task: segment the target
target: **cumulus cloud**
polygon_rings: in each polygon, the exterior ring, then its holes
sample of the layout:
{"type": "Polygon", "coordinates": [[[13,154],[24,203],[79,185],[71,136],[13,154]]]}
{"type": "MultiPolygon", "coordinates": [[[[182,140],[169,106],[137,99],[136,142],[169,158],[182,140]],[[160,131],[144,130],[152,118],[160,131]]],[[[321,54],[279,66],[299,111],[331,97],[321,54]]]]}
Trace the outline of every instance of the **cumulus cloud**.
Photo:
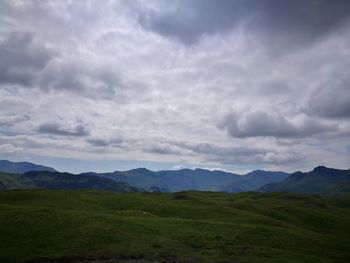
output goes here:
{"type": "Polygon", "coordinates": [[[239,138],[273,136],[271,137],[282,138],[304,137],[337,130],[337,126],[322,123],[312,119],[302,119],[301,121],[293,122],[285,117],[275,112],[257,111],[249,111],[247,112],[242,112],[241,114],[233,113],[228,114],[220,124],[219,127],[226,129],[230,136],[239,138]]]}

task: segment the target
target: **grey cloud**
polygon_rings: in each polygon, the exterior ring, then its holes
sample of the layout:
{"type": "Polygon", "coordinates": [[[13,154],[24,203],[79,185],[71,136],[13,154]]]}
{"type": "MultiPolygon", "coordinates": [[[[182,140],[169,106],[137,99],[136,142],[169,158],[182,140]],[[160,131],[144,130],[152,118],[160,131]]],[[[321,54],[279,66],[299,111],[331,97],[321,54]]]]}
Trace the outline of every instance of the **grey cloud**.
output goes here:
{"type": "Polygon", "coordinates": [[[186,44],[192,44],[197,42],[198,38],[207,33],[211,34],[219,31],[229,29],[242,18],[242,16],[247,10],[247,5],[242,1],[236,1],[224,0],[219,2],[210,0],[198,1],[192,0],[188,1],[182,0],[171,2],[170,8],[166,8],[155,11],[156,10],[142,10],[145,12],[140,14],[139,20],[141,25],[162,35],[175,38],[186,44]]]}
{"type": "Polygon", "coordinates": [[[156,141],[158,142],[153,143],[149,146],[144,147],[143,151],[156,154],[167,155],[176,155],[180,156],[185,154],[189,155],[193,154],[188,150],[192,150],[185,143],[173,142],[169,141],[163,142],[156,141]]]}
{"type": "Polygon", "coordinates": [[[338,79],[333,82],[325,87],[315,90],[311,96],[307,107],[307,111],[312,114],[328,118],[342,118],[346,119],[350,118],[350,79],[346,79],[340,80],[338,79]]]}
{"type": "Polygon", "coordinates": [[[286,153],[284,152],[280,152],[266,151],[265,153],[248,155],[247,156],[241,155],[243,156],[217,156],[211,157],[206,160],[211,161],[215,161],[225,165],[240,164],[254,164],[259,165],[263,164],[280,165],[286,165],[290,167],[297,163],[300,165],[302,163],[307,162],[308,157],[301,153],[290,152],[286,153]]]}
{"type": "Polygon", "coordinates": [[[90,144],[94,146],[101,147],[109,146],[110,145],[109,141],[101,139],[89,139],[86,141],[90,144]]]}
{"type": "Polygon", "coordinates": [[[186,44],[191,44],[196,43],[201,36],[208,34],[219,33],[230,29],[237,25],[244,23],[248,25],[248,29],[258,34],[262,33],[269,44],[278,45],[289,45],[312,41],[323,35],[328,33],[333,29],[348,19],[350,12],[350,2],[346,0],[326,0],[312,1],[298,0],[290,1],[268,0],[263,1],[259,0],[253,0],[249,1],[241,0],[224,0],[220,1],[212,0],[178,0],[170,4],[166,7],[162,6],[157,10],[142,11],[140,17],[140,23],[146,28],[165,36],[175,38],[186,44]]]}
{"type": "Polygon", "coordinates": [[[266,137],[289,138],[305,137],[313,135],[338,130],[336,125],[325,124],[312,119],[304,119],[298,123],[293,123],[285,117],[279,114],[270,112],[260,111],[249,111],[239,115],[236,113],[231,113],[225,116],[224,120],[220,123],[219,128],[226,129],[230,136],[239,138],[256,137],[266,137]]]}
{"type": "Polygon", "coordinates": [[[193,154],[198,154],[202,155],[203,154],[207,156],[217,156],[220,158],[226,156],[250,156],[258,154],[262,154],[267,153],[265,149],[254,147],[239,147],[219,146],[209,143],[194,143],[174,141],[168,141],[162,144],[170,146],[165,152],[179,152],[183,154],[185,151],[189,151],[193,154]],[[173,150],[176,149],[176,151],[173,150]]]}
{"type": "Polygon", "coordinates": [[[68,91],[84,96],[94,98],[111,99],[115,98],[116,93],[118,95],[117,99],[121,100],[129,94],[134,92],[141,87],[144,88],[141,83],[134,81],[128,81],[122,76],[118,70],[106,65],[95,64],[91,61],[86,61],[77,59],[76,61],[64,60],[66,61],[56,61],[48,66],[40,77],[39,86],[43,89],[49,91],[68,91]]]}
{"type": "Polygon", "coordinates": [[[17,115],[11,114],[13,115],[6,115],[0,116],[0,126],[11,126],[17,123],[18,123],[29,120],[31,118],[27,115],[17,115]]]}
{"type": "Polygon", "coordinates": [[[37,42],[34,34],[30,32],[15,31],[8,34],[4,39],[0,41],[0,84],[16,84],[24,86],[29,86],[33,83],[38,73],[42,71],[47,64],[57,55],[56,52],[42,44],[37,42]]]}
{"type": "Polygon", "coordinates": [[[226,156],[250,156],[252,155],[265,153],[265,150],[257,148],[249,147],[225,147],[217,146],[205,143],[200,143],[202,144],[197,144],[193,145],[190,147],[194,152],[203,154],[212,155],[216,155],[221,157],[226,156]]]}
{"type": "Polygon", "coordinates": [[[240,164],[267,164],[265,163],[276,165],[288,164],[306,161],[307,159],[304,155],[300,153],[296,153],[292,151],[287,152],[276,151],[269,149],[262,148],[250,146],[244,147],[232,147],[226,146],[226,147],[214,145],[208,143],[190,144],[182,142],[182,143],[177,142],[176,145],[179,145],[194,152],[195,153],[204,156],[204,161],[209,162],[216,162],[227,165],[240,164]]]}
{"type": "Polygon", "coordinates": [[[95,138],[91,138],[87,140],[87,141],[90,145],[98,147],[123,147],[124,141],[121,139],[103,139],[95,138]]]}
{"type": "Polygon", "coordinates": [[[180,155],[181,153],[181,151],[174,149],[173,149],[170,147],[164,147],[154,146],[156,147],[152,147],[144,149],[147,152],[156,154],[167,155],[180,155]]]}
{"type": "Polygon", "coordinates": [[[53,122],[45,122],[47,123],[43,123],[39,126],[38,130],[40,133],[56,135],[63,136],[69,136],[80,137],[89,135],[89,131],[81,124],[74,125],[73,127],[63,127],[57,123],[53,122]]]}

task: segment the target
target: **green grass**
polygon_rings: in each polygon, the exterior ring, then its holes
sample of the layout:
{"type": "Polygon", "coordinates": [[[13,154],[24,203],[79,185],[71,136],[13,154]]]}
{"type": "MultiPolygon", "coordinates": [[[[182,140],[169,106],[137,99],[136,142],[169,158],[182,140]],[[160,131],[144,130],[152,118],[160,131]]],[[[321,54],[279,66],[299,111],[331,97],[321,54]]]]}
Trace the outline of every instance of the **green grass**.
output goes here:
{"type": "Polygon", "coordinates": [[[306,262],[348,262],[350,258],[350,198],[346,196],[338,199],[294,194],[272,193],[246,193],[236,194],[201,192],[189,192],[170,194],[116,193],[96,191],[14,190],[0,193],[0,262],[36,262],[41,258],[45,263],[50,259],[62,259],[54,262],[133,262],[129,260],[135,259],[145,262],[306,262]],[[97,261],[78,261],[84,259],[98,259],[97,261]]]}

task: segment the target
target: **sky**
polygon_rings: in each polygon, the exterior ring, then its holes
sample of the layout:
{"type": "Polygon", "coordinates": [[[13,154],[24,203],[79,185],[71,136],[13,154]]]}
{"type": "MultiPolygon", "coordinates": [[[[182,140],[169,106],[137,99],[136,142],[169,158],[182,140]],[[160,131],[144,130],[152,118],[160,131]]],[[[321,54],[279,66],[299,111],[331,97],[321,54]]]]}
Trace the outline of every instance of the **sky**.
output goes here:
{"type": "Polygon", "coordinates": [[[51,166],[61,171],[80,172],[125,170],[142,166],[154,170],[201,167],[242,173],[256,169],[292,171],[308,171],[319,165],[349,170],[350,158],[350,0],[297,0],[291,1],[269,0],[154,0],[140,1],[54,0],[50,1],[28,0],[0,0],[0,158],[16,161],[29,161],[51,166]]]}

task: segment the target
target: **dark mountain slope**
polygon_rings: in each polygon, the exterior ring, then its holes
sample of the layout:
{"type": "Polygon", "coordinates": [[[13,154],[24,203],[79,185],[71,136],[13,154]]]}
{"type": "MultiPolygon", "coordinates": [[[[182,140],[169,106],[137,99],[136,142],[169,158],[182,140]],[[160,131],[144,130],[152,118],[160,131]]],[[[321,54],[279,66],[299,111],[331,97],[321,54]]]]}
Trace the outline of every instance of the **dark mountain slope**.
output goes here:
{"type": "Polygon", "coordinates": [[[259,170],[255,170],[241,177],[227,188],[222,188],[226,192],[235,192],[250,191],[254,191],[260,188],[263,185],[268,183],[278,182],[288,177],[290,175],[289,174],[282,172],[278,172],[259,170]],[[234,189],[238,189],[241,191],[234,191],[234,189]]]}
{"type": "Polygon", "coordinates": [[[0,160],[0,171],[4,172],[5,173],[24,173],[30,171],[49,171],[53,172],[56,170],[55,169],[48,167],[31,163],[27,162],[13,162],[6,160],[0,160]]]}
{"type": "Polygon", "coordinates": [[[76,175],[68,173],[64,173],[44,171],[33,171],[22,174],[10,174],[0,173],[0,189],[3,188],[3,190],[14,189],[34,189],[38,188],[43,189],[96,189],[113,191],[118,192],[134,192],[139,190],[123,182],[117,182],[113,180],[106,178],[101,178],[96,176],[88,175],[76,175]]]}
{"type": "Polygon", "coordinates": [[[305,193],[325,195],[337,195],[346,193],[350,193],[350,170],[343,170],[335,169],[319,166],[312,171],[307,173],[297,172],[291,175],[284,180],[280,182],[265,185],[259,189],[259,191],[266,192],[292,192],[305,193]]]}

